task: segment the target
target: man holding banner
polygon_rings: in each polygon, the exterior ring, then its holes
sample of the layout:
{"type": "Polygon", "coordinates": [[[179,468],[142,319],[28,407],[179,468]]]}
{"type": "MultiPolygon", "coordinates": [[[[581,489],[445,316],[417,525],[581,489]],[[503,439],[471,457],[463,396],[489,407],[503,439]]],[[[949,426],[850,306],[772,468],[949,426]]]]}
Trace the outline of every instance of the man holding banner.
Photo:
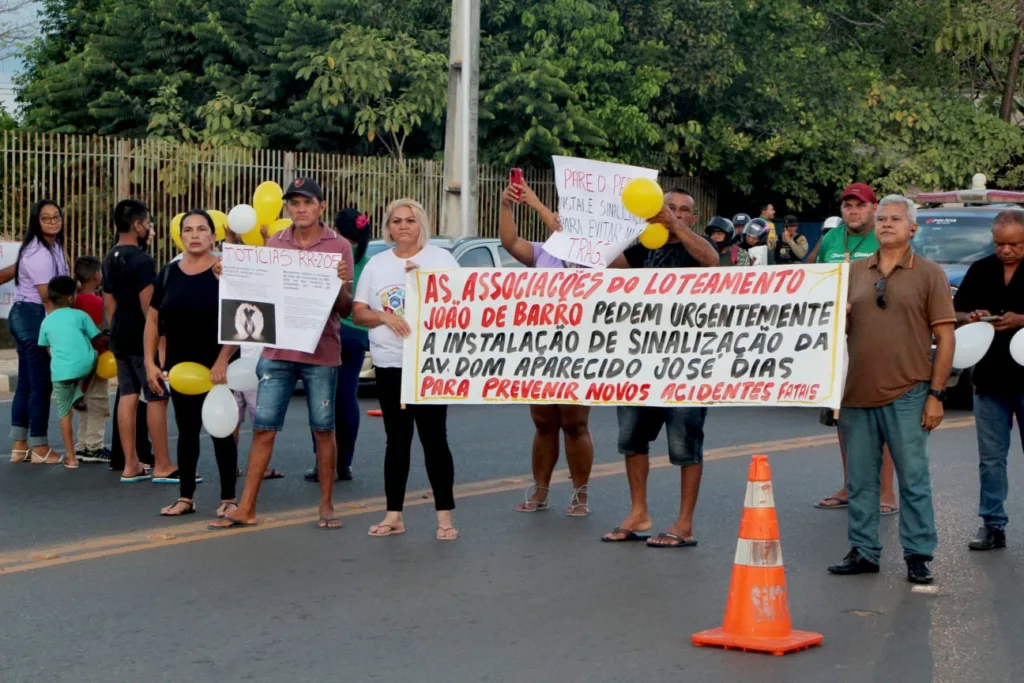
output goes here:
{"type": "MultiPolygon", "coordinates": [[[[703,462],[704,423],[707,415],[707,407],[667,407],[620,405],[617,409],[619,427],[618,450],[624,455],[631,500],[631,510],[623,522],[601,539],[605,542],[647,541],[649,548],[682,548],[698,545],[693,536],[693,516],[702,476],[703,462]],[[641,533],[651,529],[652,523],[647,504],[647,482],[649,470],[649,445],[658,435],[663,425],[666,429],[671,463],[681,468],[681,500],[679,517],[667,530],[653,538],[641,533]]],[[[669,242],[659,249],[642,251],[632,250],[627,256],[634,267],[655,268],[712,268],[719,264],[718,252],[712,242],[691,230],[697,220],[694,199],[685,189],[673,188],[666,193],[663,210],[649,223],[662,223],[670,230],[669,242]]]]}

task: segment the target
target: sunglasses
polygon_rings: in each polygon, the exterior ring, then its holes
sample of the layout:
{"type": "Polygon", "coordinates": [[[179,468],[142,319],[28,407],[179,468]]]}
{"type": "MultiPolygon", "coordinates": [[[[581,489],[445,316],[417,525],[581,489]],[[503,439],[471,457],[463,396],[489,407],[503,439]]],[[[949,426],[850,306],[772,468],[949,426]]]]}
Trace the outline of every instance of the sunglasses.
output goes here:
{"type": "Polygon", "coordinates": [[[886,309],[887,305],[885,297],[887,279],[882,279],[875,282],[876,296],[876,304],[881,309],[886,309]]]}

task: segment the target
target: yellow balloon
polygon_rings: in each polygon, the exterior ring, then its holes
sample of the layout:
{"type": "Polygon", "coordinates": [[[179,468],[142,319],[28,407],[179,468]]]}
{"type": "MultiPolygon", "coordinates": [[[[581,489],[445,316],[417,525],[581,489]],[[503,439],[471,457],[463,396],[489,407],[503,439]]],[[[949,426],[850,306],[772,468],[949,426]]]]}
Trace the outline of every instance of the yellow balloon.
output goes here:
{"type": "Polygon", "coordinates": [[[227,215],[217,210],[208,210],[207,212],[214,221],[215,232],[217,241],[222,241],[225,237],[226,232],[228,225],[227,215]]]}
{"type": "Polygon", "coordinates": [[[270,226],[280,215],[283,205],[283,190],[276,182],[267,181],[260,184],[254,193],[252,205],[256,211],[259,225],[270,226]]]}
{"type": "Polygon", "coordinates": [[[117,366],[115,358],[111,351],[106,351],[97,358],[97,365],[95,375],[101,379],[108,380],[117,376],[117,366]]]}
{"type": "Polygon", "coordinates": [[[645,220],[652,218],[660,212],[664,201],[664,193],[658,184],[652,180],[641,178],[636,178],[627,183],[623,190],[621,197],[625,207],[630,213],[639,218],[645,220]]]}
{"type": "Polygon", "coordinates": [[[268,234],[272,236],[277,233],[287,229],[292,225],[292,219],[278,219],[271,224],[268,229],[268,234]]]}
{"type": "Polygon", "coordinates": [[[242,243],[249,246],[264,246],[264,241],[260,229],[257,227],[240,236],[242,243]]]}
{"type": "Polygon", "coordinates": [[[658,223],[650,224],[639,236],[639,240],[642,245],[648,249],[653,250],[661,248],[667,243],[669,236],[669,230],[662,224],[658,223]]]}
{"type": "Polygon", "coordinates": [[[168,381],[172,389],[182,394],[189,395],[201,395],[209,392],[214,386],[210,378],[210,370],[200,364],[191,362],[183,362],[172,367],[168,375],[168,381]]]}
{"type": "Polygon", "coordinates": [[[170,231],[172,240],[179,250],[184,251],[184,246],[181,237],[181,223],[184,216],[183,213],[175,216],[172,220],[170,226],[170,231]]]}

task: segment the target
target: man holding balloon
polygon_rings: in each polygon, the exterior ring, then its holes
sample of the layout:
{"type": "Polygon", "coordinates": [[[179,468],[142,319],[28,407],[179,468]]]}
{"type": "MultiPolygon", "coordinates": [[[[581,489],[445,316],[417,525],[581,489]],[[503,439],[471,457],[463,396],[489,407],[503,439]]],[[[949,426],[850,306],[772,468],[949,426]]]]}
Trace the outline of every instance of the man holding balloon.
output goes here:
{"type": "MultiPolygon", "coordinates": [[[[335,315],[329,316],[313,354],[277,348],[265,350],[256,370],[259,379],[256,412],[245,487],[238,507],[219,521],[210,525],[210,529],[230,529],[256,524],[256,504],[264,474],[270,463],[277,434],[282,428],[297,380],[302,379],[306,395],[310,426],[316,438],[317,465],[319,472],[334,472],[336,468],[335,415],[336,385],[341,354],[340,343],[340,317],[348,316],[352,307],[351,275],[354,271],[352,248],[348,241],[326,226],[321,220],[326,207],[320,187],[312,178],[296,178],[282,196],[293,224],[270,237],[269,247],[334,254],[338,257],[337,274],[342,283],[334,308],[335,315]]],[[[334,477],[320,477],[321,495],[318,528],[328,530],[341,529],[342,521],[334,515],[333,498],[334,477]]],[[[235,230],[232,213],[240,220],[235,208],[229,216],[229,227],[240,233],[255,232],[259,216],[246,214],[244,229],[235,230]]]]}
{"type": "Polygon", "coordinates": [[[958,329],[958,347],[971,345],[974,331],[981,341],[991,340],[985,351],[981,342],[977,347],[983,355],[973,368],[972,377],[976,392],[974,407],[979,456],[980,495],[979,512],[983,525],[968,545],[970,549],[979,551],[1006,548],[1005,530],[1008,520],[1004,505],[1008,490],[1007,463],[1014,415],[1020,428],[1024,413],[1024,323],[1024,272],[1020,267],[1024,254],[1024,211],[1014,209],[1001,212],[996,216],[992,229],[996,253],[978,261],[969,268],[955,296],[958,325],[967,325],[958,329]]]}
{"type": "MultiPolygon", "coordinates": [[[[618,447],[624,458],[631,499],[631,510],[622,523],[602,538],[604,542],[646,541],[650,548],[686,548],[698,544],[693,535],[693,517],[702,475],[704,427],[707,407],[676,407],[618,406],[617,411],[619,428],[618,447]],[[664,424],[667,432],[670,462],[681,469],[681,496],[679,517],[667,530],[653,538],[641,533],[651,529],[652,523],[647,504],[647,487],[650,442],[656,438],[664,424]]],[[[624,188],[622,197],[625,207],[633,214],[648,221],[649,225],[640,236],[640,245],[627,251],[627,259],[632,267],[660,268],[715,267],[719,262],[718,250],[711,241],[691,230],[697,220],[694,198],[683,188],[673,188],[663,195],[655,181],[634,180],[624,188]]]]}

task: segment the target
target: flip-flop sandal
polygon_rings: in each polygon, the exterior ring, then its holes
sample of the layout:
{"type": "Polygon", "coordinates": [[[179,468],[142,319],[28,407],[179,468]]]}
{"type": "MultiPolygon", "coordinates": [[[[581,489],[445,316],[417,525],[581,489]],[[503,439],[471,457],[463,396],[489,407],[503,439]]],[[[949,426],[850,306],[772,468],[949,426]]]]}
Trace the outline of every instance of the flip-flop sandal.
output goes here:
{"type": "Polygon", "coordinates": [[[271,469],[269,473],[265,473],[263,479],[266,480],[280,479],[284,478],[284,474],[275,469],[271,469]]]}
{"type": "Polygon", "coordinates": [[[215,523],[208,524],[208,529],[218,531],[258,525],[256,521],[252,523],[241,521],[226,515],[221,519],[227,521],[231,524],[225,525],[218,525],[215,523]]]}
{"type": "Polygon", "coordinates": [[[144,467],[139,473],[132,477],[127,477],[121,476],[120,481],[122,483],[137,483],[151,479],[151,474],[144,467]]]}
{"type": "Polygon", "coordinates": [[[452,541],[457,540],[458,536],[458,531],[453,527],[438,527],[436,534],[436,539],[440,541],[452,541]],[[453,530],[456,534],[453,536],[442,535],[453,530]]]}
{"type": "Polygon", "coordinates": [[[380,523],[382,524],[373,525],[368,533],[369,536],[374,537],[385,537],[393,535],[399,535],[405,533],[406,529],[403,527],[400,529],[392,525],[385,523],[380,523]],[[381,529],[387,529],[385,533],[380,533],[381,529]]]}
{"type": "Polygon", "coordinates": [[[216,515],[218,519],[222,519],[226,517],[231,508],[236,509],[238,508],[238,504],[234,502],[228,503],[222,502],[218,509],[217,515],[216,515]]]}
{"type": "Polygon", "coordinates": [[[343,524],[338,517],[325,517],[321,516],[317,524],[317,528],[321,530],[338,530],[343,528],[343,524]],[[332,526],[336,521],[336,525],[332,526]]]}
{"type": "MultiPolygon", "coordinates": [[[[176,485],[180,483],[180,478],[179,471],[175,470],[171,474],[164,477],[154,477],[152,480],[154,484],[171,484],[176,485]]],[[[202,476],[197,472],[195,482],[198,484],[203,482],[202,476]]]]}
{"type": "Polygon", "coordinates": [[[648,540],[646,545],[650,548],[679,548],[694,547],[698,545],[697,539],[685,539],[678,535],[667,533],[660,533],[648,540]],[[653,541],[659,539],[668,539],[676,542],[667,544],[661,543],[653,543],[653,541]]]}
{"type": "Polygon", "coordinates": [[[835,496],[830,496],[823,499],[814,505],[815,508],[820,509],[844,509],[849,507],[849,501],[835,496]],[[827,501],[836,501],[836,504],[823,504],[827,501]]]}
{"type": "Polygon", "coordinates": [[[898,506],[894,506],[886,504],[880,504],[880,514],[883,516],[889,516],[894,515],[899,513],[900,509],[898,506]]]}
{"type": "Polygon", "coordinates": [[[633,530],[617,527],[601,538],[601,542],[612,543],[646,541],[650,538],[650,534],[641,534],[637,533],[633,530]],[[624,534],[624,538],[608,538],[612,534],[624,534]]]}
{"type": "Polygon", "coordinates": [[[167,507],[173,510],[180,503],[184,503],[188,506],[183,511],[177,512],[165,513],[162,509],[159,515],[169,517],[184,516],[182,515],[192,514],[196,512],[194,501],[184,498],[178,498],[175,503],[167,507]]]}
{"type": "Polygon", "coordinates": [[[78,469],[80,465],[79,460],[73,461],[75,462],[70,462],[65,460],[62,464],[64,468],[69,469],[78,469]]]}

